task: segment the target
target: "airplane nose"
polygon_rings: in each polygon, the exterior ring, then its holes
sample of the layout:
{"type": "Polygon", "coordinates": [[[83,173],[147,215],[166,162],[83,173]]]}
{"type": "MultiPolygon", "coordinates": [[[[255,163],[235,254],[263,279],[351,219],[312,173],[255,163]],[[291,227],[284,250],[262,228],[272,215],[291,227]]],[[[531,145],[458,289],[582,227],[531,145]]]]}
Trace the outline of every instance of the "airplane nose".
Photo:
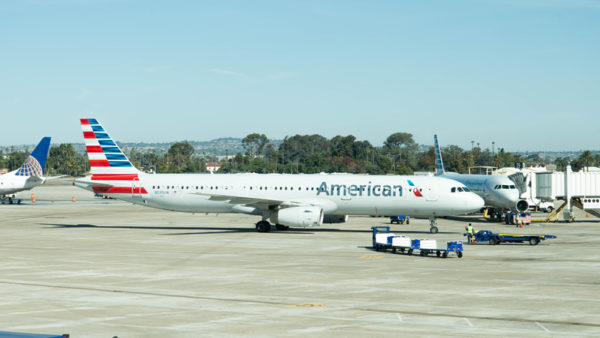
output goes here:
{"type": "Polygon", "coordinates": [[[484,207],[485,203],[484,201],[481,197],[474,193],[469,193],[469,197],[467,199],[465,203],[465,206],[468,210],[468,212],[473,212],[478,211],[484,207]]]}
{"type": "Polygon", "coordinates": [[[505,190],[507,191],[502,191],[500,194],[501,199],[502,199],[501,203],[505,205],[508,208],[514,208],[516,205],[519,199],[519,195],[518,190],[505,190]]]}

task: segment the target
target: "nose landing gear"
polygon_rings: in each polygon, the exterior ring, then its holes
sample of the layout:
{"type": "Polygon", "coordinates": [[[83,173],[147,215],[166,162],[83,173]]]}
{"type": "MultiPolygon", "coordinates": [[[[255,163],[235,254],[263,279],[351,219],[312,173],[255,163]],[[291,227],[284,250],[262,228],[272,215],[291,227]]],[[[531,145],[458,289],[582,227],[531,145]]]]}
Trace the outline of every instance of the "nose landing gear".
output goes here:
{"type": "Polygon", "coordinates": [[[435,217],[431,217],[429,218],[430,222],[430,233],[434,234],[437,233],[438,233],[438,229],[436,219],[435,217]]]}

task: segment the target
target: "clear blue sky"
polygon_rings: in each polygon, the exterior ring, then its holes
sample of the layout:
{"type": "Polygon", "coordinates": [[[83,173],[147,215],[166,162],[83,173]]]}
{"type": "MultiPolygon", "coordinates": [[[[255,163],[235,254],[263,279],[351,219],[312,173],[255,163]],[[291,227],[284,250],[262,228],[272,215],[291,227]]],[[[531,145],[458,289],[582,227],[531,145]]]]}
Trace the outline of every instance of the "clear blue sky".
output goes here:
{"type": "Polygon", "coordinates": [[[82,142],[79,117],[97,117],[115,138],[122,141],[152,141],[205,140],[221,137],[242,137],[256,131],[274,139],[297,134],[320,134],[327,137],[352,134],[379,147],[392,132],[411,132],[418,143],[432,144],[433,133],[438,133],[442,145],[454,144],[469,149],[473,140],[488,148],[492,141],[509,151],[600,149],[600,0],[310,1],[225,1],[17,0],[0,2],[0,145],[36,143],[42,136],[53,136],[53,143],[82,142]]]}

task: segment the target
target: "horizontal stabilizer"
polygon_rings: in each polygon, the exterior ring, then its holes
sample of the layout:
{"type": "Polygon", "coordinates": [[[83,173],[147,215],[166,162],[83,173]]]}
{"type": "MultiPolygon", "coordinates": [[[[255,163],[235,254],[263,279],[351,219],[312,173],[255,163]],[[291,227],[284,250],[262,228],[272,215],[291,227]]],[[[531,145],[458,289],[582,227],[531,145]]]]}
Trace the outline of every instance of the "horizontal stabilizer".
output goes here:
{"type": "Polygon", "coordinates": [[[44,178],[43,178],[36,176],[31,176],[25,181],[30,184],[41,184],[45,181],[44,178]]]}
{"type": "Polygon", "coordinates": [[[75,180],[73,183],[76,186],[90,191],[94,191],[94,188],[109,188],[115,186],[111,184],[97,182],[93,182],[90,180],[90,176],[84,178],[75,180]]]}

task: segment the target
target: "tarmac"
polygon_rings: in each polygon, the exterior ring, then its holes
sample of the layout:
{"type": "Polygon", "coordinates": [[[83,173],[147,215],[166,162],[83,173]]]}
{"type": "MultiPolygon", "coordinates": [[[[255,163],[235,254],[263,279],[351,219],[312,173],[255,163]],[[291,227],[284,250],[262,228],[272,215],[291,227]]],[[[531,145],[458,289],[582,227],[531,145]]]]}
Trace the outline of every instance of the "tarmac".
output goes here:
{"type": "Polygon", "coordinates": [[[476,230],[487,229],[500,232],[553,234],[559,237],[533,246],[526,244],[466,245],[463,259],[452,254],[447,258],[413,256],[374,251],[371,247],[371,226],[390,224],[386,218],[352,217],[345,224],[329,224],[316,228],[258,233],[254,231],[255,216],[232,214],[186,214],[158,210],[107,199],[95,198],[90,192],[68,185],[45,185],[19,194],[24,200],[22,205],[0,205],[0,331],[54,334],[68,333],[72,337],[117,337],[312,336],[343,337],[406,335],[417,336],[600,336],[600,220],[579,212],[575,223],[541,223],[520,228],[482,221],[476,215],[438,220],[440,233],[430,235],[428,219],[412,219],[410,225],[392,225],[393,232],[416,238],[433,238],[442,246],[448,240],[464,240],[464,225],[472,221],[476,230]],[[37,198],[32,204],[31,193],[37,198]]]}

